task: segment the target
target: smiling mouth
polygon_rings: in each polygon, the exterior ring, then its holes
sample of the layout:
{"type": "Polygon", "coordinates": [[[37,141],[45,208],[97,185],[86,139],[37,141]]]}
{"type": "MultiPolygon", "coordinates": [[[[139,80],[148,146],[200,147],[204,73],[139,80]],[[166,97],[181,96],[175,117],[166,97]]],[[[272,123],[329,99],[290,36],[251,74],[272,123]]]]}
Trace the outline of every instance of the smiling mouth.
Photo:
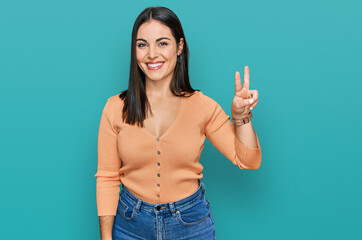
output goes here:
{"type": "Polygon", "coordinates": [[[163,62],[161,63],[152,64],[146,63],[146,64],[148,68],[148,69],[152,70],[156,70],[160,69],[163,65],[164,63],[163,62]]]}

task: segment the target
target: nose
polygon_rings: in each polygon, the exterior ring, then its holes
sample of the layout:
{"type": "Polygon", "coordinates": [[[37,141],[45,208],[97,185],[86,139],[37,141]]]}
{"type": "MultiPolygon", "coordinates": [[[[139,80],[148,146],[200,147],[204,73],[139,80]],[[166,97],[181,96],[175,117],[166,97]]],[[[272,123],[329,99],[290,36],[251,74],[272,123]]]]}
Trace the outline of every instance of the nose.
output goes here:
{"type": "Polygon", "coordinates": [[[156,56],[157,58],[158,53],[157,52],[156,46],[152,45],[150,45],[148,53],[149,57],[149,58],[154,59],[156,56]]]}

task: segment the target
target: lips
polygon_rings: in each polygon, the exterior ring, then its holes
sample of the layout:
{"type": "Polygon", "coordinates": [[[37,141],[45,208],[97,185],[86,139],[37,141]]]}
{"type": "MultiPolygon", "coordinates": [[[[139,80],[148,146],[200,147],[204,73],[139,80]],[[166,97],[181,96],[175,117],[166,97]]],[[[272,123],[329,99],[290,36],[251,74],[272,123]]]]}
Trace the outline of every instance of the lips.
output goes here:
{"type": "Polygon", "coordinates": [[[148,68],[148,69],[153,70],[157,70],[161,68],[163,66],[164,62],[159,61],[157,62],[150,62],[146,63],[146,64],[148,68]]]}

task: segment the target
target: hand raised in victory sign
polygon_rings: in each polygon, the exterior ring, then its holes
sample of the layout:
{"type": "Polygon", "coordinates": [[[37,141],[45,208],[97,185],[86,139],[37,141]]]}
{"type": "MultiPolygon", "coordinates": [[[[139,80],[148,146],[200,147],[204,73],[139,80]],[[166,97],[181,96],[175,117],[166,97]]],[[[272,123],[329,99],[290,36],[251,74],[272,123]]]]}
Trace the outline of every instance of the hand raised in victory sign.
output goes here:
{"type": "Polygon", "coordinates": [[[250,110],[256,106],[258,102],[258,91],[256,90],[249,90],[249,82],[250,84],[249,75],[249,67],[245,65],[244,72],[244,82],[242,87],[241,82],[240,72],[236,72],[235,77],[235,93],[232,104],[232,114],[233,118],[241,118],[247,116],[250,110]]]}

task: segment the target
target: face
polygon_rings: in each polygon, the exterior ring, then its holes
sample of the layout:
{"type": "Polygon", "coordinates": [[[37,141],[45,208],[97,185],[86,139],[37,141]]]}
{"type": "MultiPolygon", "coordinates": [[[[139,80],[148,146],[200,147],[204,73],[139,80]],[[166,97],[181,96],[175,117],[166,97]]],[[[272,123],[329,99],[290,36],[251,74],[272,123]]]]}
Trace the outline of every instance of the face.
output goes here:
{"type": "Polygon", "coordinates": [[[144,23],[138,29],[136,45],[136,56],[138,64],[146,76],[146,80],[158,81],[172,78],[172,75],[176,65],[177,57],[182,53],[183,41],[182,37],[178,47],[175,39],[172,34],[170,28],[156,20],[151,20],[144,23]]]}

